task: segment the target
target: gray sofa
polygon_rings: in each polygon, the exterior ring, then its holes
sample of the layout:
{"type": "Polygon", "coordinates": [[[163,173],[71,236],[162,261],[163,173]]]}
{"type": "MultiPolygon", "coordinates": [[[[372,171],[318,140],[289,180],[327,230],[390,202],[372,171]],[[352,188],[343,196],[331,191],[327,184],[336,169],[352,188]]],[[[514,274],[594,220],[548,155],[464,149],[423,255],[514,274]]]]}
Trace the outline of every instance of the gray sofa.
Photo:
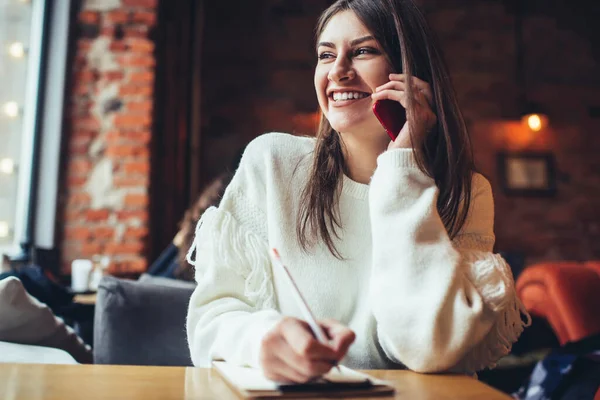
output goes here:
{"type": "Polygon", "coordinates": [[[98,288],[94,320],[94,363],[99,364],[147,365],[174,366],[192,366],[185,331],[185,322],[189,300],[195,287],[195,283],[144,275],[138,281],[119,279],[108,276],[102,279],[98,288]]]}

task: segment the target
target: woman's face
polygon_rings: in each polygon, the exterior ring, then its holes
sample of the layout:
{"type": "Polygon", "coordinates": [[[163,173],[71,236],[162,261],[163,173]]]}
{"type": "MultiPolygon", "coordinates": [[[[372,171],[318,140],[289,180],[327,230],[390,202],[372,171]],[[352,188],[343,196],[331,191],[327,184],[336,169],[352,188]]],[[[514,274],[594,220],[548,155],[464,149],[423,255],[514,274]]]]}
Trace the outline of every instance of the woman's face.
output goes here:
{"type": "Polygon", "coordinates": [[[372,135],[377,132],[387,136],[372,111],[373,101],[370,96],[376,88],[388,82],[392,68],[382,48],[354,12],[349,10],[333,15],[319,38],[317,46],[318,62],[315,72],[314,81],[316,92],[321,109],[333,128],[340,133],[363,134],[372,135]]]}

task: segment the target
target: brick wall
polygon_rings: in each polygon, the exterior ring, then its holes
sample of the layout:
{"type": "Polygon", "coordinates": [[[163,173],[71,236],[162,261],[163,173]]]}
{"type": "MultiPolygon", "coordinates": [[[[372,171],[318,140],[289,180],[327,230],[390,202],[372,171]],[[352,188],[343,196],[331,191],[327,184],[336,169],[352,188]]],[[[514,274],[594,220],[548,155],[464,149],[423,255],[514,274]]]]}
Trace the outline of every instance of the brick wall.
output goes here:
{"type": "Polygon", "coordinates": [[[526,263],[532,263],[543,260],[587,260],[600,258],[600,158],[600,141],[597,136],[600,126],[600,119],[591,117],[590,110],[600,104],[599,49],[581,29],[586,12],[562,2],[564,10],[559,13],[548,5],[538,5],[524,20],[525,67],[528,97],[543,106],[550,117],[550,129],[534,134],[515,120],[519,112],[515,54],[514,18],[500,0],[483,2],[426,0],[426,8],[430,21],[440,37],[474,144],[476,164],[491,181],[495,197],[496,213],[495,229],[497,250],[520,252],[526,255],[526,263]],[[554,198],[507,197],[500,186],[496,161],[496,154],[502,150],[551,152],[555,156],[558,171],[557,194],[554,198]]]}
{"type": "Polygon", "coordinates": [[[143,272],[148,264],[143,255],[148,231],[149,148],[154,76],[154,44],[150,37],[156,18],[156,0],[88,0],[82,2],[73,32],[77,35],[72,78],[73,86],[69,107],[70,129],[66,134],[68,154],[61,197],[63,206],[62,215],[62,272],[68,273],[72,259],[107,255],[111,257],[110,272],[118,274],[143,272]]]}

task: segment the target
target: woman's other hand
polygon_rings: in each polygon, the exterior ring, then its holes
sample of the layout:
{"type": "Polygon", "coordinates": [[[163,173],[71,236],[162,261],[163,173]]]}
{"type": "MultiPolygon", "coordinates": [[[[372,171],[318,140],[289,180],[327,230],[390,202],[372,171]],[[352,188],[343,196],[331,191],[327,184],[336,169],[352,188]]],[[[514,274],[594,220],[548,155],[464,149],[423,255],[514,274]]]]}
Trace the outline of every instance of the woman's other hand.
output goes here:
{"type": "Polygon", "coordinates": [[[287,317],[282,320],[270,331],[266,334],[262,341],[260,353],[260,363],[266,377],[272,380],[280,382],[290,382],[301,383],[309,381],[326,373],[344,357],[355,338],[354,332],[337,322],[332,320],[320,321],[319,323],[330,339],[330,344],[322,344],[314,337],[312,331],[306,322],[292,317],[287,317]]]}
{"type": "MultiPolygon", "coordinates": [[[[437,117],[433,110],[433,94],[430,85],[426,82],[415,77],[412,77],[412,83],[414,99],[414,115],[417,131],[414,136],[417,141],[422,142],[426,136],[437,123],[437,117]]],[[[399,102],[406,110],[408,105],[406,92],[407,78],[405,74],[389,74],[390,82],[378,87],[372,95],[374,101],[387,99],[399,102]]],[[[395,140],[389,143],[388,150],[398,148],[411,148],[410,130],[408,119],[395,140]]],[[[411,112],[407,110],[407,114],[411,112]]]]}

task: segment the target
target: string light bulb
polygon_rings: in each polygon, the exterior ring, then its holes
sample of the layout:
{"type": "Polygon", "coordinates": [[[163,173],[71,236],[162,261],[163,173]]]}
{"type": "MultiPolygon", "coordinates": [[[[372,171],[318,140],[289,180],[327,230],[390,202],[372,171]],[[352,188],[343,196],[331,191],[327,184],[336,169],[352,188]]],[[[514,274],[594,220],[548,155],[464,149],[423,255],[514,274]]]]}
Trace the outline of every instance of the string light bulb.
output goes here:
{"type": "Polygon", "coordinates": [[[15,118],[19,115],[20,108],[17,102],[13,101],[12,101],[5,103],[5,104],[3,108],[4,112],[8,117],[15,118]]]}
{"type": "Polygon", "coordinates": [[[26,52],[25,47],[22,42],[15,42],[9,45],[9,54],[14,58],[22,58],[24,57],[26,52]]]}
{"type": "Polygon", "coordinates": [[[9,224],[5,221],[0,221],[0,238],[8,238],[10,233],[10,229],[9,224]]]}
{"type": "Polygon", "coordinates": [[[14,160],[13,160],[9,158],[5,158],[1,160],[0,161],[0,172],[9,175],[13,174],[15,170],[15,165],[14,160]]]}

